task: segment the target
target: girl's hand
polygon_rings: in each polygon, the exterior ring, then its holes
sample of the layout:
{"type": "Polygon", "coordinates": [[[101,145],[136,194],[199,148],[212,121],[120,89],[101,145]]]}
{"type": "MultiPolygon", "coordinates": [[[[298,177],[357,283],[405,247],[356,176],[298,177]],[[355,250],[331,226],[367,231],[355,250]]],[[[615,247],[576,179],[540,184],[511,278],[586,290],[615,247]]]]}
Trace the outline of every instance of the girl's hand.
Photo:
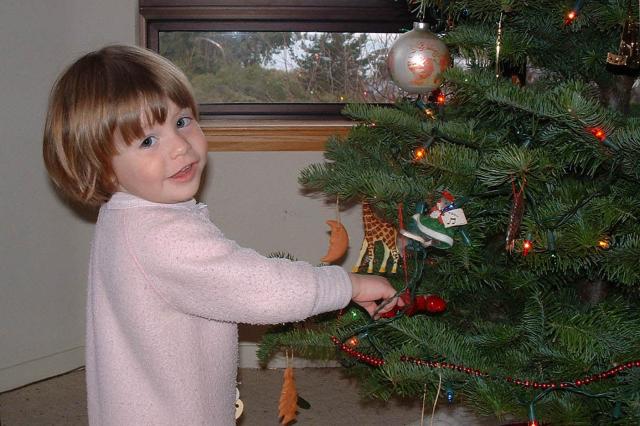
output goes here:
{"type": "Polygon", "coordinates": [[[369,275],[355,274],[351,273],[350,275],[352,286],[352,300],[356,303],[364,308],[374,319],[378,319],[380,315],[393,309],[396,305],[400,306],[404,306],[404,302],[396,295],[397,291],[393,288],[386,278],[375,275],[369,275]],[[384,305],[378,310],[379,306],[377,302],[381,300],[384,305]]]}

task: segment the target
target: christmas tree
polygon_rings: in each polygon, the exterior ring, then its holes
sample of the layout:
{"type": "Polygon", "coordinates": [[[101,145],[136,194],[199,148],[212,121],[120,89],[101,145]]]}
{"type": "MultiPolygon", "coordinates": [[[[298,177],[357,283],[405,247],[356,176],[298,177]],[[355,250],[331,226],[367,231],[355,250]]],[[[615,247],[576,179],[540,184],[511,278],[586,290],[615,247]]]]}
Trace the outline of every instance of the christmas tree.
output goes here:
{"type": "MultiPolygon", "coordinates": [[[[638,4],[616,0],[566,2],[550,1],[410,1],[408,6],[440,34],[456,63],[441,74],[442,82],[433,91],[400,99],[392,106],[348,105],[343,113],[357,122],[347,137],[329,139],[324,162],[302,170],[300,184],[333,200],[362,203],[379,223],[392,225],[400,234],[397,273],[391,273],[392,257],[385,273],[408,305],[376,321],[354,307],[309,321],[273,329],[263,340],[259,354],[264,363],[279,349],[291,349],[299,356],[340,360],[350,373],[359,378],[364,395],[385,399],[395,395],[422,398],[426,386],[431,403],[462,402],[481,415],[527,422],[531,425],[640,424],[640,119],[629,101],[640,63],[638,39],[638,4]]],[[[374,263],[373,273],[380,273],[383,245],[378,243],[365,259],[374,263]]],[[[360,271],[368,272],[365,260],[360,271]]]]}

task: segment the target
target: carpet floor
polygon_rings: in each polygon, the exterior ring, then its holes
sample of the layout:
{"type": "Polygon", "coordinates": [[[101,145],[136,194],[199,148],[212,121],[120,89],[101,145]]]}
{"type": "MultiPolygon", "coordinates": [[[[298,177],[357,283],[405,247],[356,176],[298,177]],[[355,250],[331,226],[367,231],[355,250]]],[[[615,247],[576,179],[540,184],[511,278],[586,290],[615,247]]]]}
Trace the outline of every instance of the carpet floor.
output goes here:
{"type": "MultiPolygon", "coordinates": [[[[363,401],[358,392],[357,382],[344,376],[340,368],[295,368],[296,385],[299,395],[311,404],[311,408],[299,410],[297,420],[292,424],[300,426],[332,426],[356,424],[366,426],[421,426],[422,402],[418,400],[363,401]]],[[[85,377],[83,368],[63,375],[0,394],[0,426],[87,426],[85,377]]],[[[282,370],[272,369],[241,369],[238,376],[240,393],[244,406],[244,411],[237,424],[241,426],[278,426],[277,408],[283,374],[282,370]]],[[[496,426],[499,422],[476,418],[462,406],[456,404],[446,405],[439,406],[432,423],[429,416],[432,407],[427,408],[423,422],[424,426],[496,426]]]]}

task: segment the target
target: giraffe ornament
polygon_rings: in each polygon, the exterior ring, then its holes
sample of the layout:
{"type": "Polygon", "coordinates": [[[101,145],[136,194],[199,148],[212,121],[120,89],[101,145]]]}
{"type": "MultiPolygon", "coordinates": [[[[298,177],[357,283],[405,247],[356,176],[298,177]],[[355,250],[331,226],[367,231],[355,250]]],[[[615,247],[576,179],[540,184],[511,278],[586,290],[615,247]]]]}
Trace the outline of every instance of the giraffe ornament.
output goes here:
{"type": "Polygon", "coordinates": [[[362,208],[364,231],[364,237],[358,260],[351,271],[357,273],[366,253],[369,261],[367,271],[369,273],[373,273],[374,261],[374,253],[375,243],[378,241],[382,242],[384,250],[384,256],[379,270],[380,274],[386,272],[386,267],[390,254],[394,262],[390,273],[396,273],[398,261],[400,256],[396,244],[397,232],[393,225],[383,220],[376,216],[368,202],[363,202],[362,208]]]}

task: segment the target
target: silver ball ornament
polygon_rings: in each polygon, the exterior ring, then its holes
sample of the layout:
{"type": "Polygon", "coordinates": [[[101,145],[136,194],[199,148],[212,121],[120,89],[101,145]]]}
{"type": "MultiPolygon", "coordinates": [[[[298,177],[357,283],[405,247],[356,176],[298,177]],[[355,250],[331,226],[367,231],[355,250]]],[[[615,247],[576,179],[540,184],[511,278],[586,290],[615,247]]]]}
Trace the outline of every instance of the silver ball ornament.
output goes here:
{"type": "Polygon", "coordinates": [[[448,68],[450,63],[450,55],[447,46],[438,37],[428,30],[426,23],[416,22],[411,31],[405,33],[398,37],[389,50],[387,58],[387,63],[392,79],[396,85],[410,93],[419,94],[428,93],[442,84],[442,72],[448,68]]]}

